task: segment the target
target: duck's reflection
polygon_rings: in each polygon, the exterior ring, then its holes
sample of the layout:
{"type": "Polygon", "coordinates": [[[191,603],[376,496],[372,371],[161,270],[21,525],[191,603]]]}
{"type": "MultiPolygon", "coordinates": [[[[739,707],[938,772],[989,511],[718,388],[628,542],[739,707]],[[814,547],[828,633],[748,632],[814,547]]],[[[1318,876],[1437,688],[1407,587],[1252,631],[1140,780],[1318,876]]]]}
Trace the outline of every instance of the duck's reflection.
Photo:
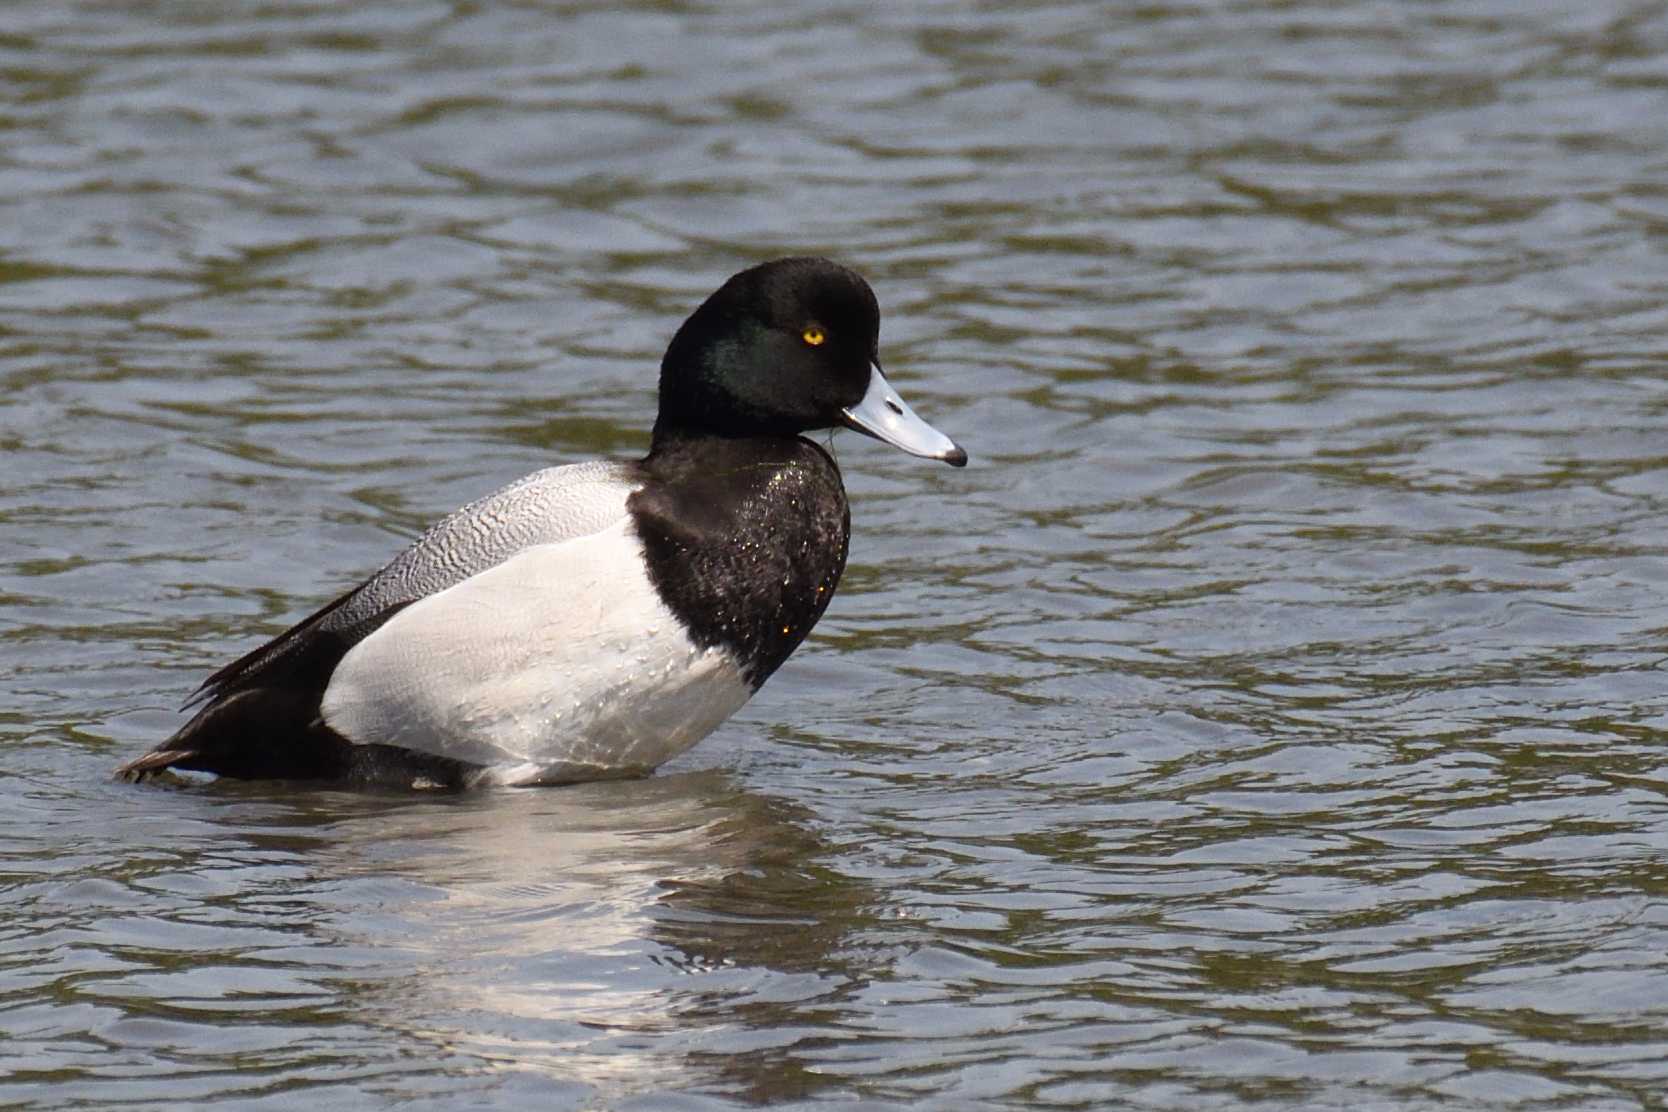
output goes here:
{"type": "Polygon", "coordinates": [[[325,855],[336,873],[370,886],[340,910],[343,942],[397,951],[399,975],[356,979],[351,995],[378,1020],[463,1055],[619,1092],[690,1083],[692,1067],[722,1087],[757,1093],[779,1091],[778,1071],[801,1076],[804,1069],[773,1062],[784,1045],[771,1033],[799,1027],[858,978],[847,938],[873,916],[874,893],[830,864],[832,852],[796,806],[742,791],[722,772],[702,772],[540,791],[501,791],[448,799],[363,803],[336,821],[325,855]],[[386,893],[382,910],[364,907],[364,895],[386,893]]]}

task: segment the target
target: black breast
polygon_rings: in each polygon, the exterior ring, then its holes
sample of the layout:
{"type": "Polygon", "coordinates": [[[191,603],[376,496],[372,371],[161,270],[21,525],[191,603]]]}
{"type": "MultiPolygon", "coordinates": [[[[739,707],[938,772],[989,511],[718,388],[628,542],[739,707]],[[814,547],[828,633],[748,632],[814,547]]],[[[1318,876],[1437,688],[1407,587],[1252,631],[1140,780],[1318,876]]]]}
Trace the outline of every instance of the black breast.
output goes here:
{"type": "Polygon", "coordinates": [[[729,438],[703,437],[662,442],[644,465],[650,479],[627,503],[645,550],[651,582],[698,646],[728,649],[756,690],[787,659],[826,609],[844,568],[849,540],[849,510],[837,466],[822,448],[800,437],[729,438]]]}

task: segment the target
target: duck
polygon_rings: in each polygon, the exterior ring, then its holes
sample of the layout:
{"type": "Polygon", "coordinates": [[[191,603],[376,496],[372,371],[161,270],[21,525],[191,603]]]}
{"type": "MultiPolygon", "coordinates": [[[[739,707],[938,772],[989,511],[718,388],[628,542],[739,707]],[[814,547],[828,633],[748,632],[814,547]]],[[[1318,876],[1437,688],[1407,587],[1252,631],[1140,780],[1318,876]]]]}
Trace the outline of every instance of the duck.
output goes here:
{"type": "Polygon", "coordinates": [[[851,514],[839,467],[828,449],[805,434],[847,427],[922,459],[963,467],[966,451],[915,413],[889,384],[879,359],[880,306],[867,280],[826,257],[787,257],[744,269],[724,282],[676,329],[660,365],[657,414],[645,458],[571,463],[538,470],[449,514],[354,589],[209,676],[182,707],[195,713],[177,732],[116,771],[134,781],[175,769],[243,780],[287,780],[418,789],[548,785],[643,776],[690,748],[743,706],[803,642],[829,605],[847,562],[851,514]]]}

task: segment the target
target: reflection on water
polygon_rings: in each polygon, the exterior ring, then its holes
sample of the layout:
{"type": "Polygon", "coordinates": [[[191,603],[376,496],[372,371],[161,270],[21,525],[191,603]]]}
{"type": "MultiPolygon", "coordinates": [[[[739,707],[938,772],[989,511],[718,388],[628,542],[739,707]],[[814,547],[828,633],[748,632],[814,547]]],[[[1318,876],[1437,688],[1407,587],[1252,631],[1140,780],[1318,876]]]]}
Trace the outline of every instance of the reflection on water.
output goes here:
{"type": "MultiPolygon", "coordinates": [[[[517,1069],[543,1070],[613,1091],[650,1091],[686,1080],[696,1063],[650,1048],[644,1037],[675,1032],[692,1047],[756,1025],[768,1033],[798,1003],[835,991],[855,975],[845,942],[874,912],[868,887],[818,863],[828,849],[796,823],[795,808],[741,793],[719,773],[665,776],[642,784],[583,786],[572,792],[531,792],[381,813],[334,827],[317,857],[319,870],[398,879],[416,888],[398,907],[409,972],[369,989],[355,1002],[381,1022],[455,1052],[517,1069]],[[757,992],[762,969],[774,971],[768,993],[757,992]]],[[[361,944],[384,945],[387,924],[378,923],[361,944]]],[[[365,935],[358,907],[343,926],[365,935]]]]}
{"type": "Polygon", "coordinates": [[[836,994],[862,974],[849,941],[876,913],[870,887],[827,866],[828,847],[804,828],[796,807],[745,793],[719,772],[672,774],[642,782],[433,800],[284,792],[243,785],[145,793],[102,833],[133,845],[147,826],[191,841],[179,851],[153,846],[125,861],[119,876],[58,880],[76,865],[59,829],[33,849],[51,862],[34,881],[15,888],[9,950],[57,955],[45,968],[10,967],[5,982],[10,995],[56,983],[67,1001],[8,1012],[12,1037],[60,1059],[48,1081],[14,1074],[11,1093],[106,1101],[120,1092],[162,1099],[202,1057],[235,1057],[241,1089],[251,1095],[292,1083],[291,1070],[318,1082],[356,1055],[365,1074],[432,1096],[478,1088],[481,1066],[615,1092],[655,1091],[702,1072],[738,1074],[730,1054],[703,1066],[702,1044],[776,1042],[779,1019],[810,1001],[836,994]],[[669,1055],[651,1040],[671,1034],[689,1046],[688,1055],[669,1055]],[[155,819],[159,804],[195,813],[196,822],[155,819]]]}
{"type": "Polygon", "coordinates": [[[229,1100],[256,1105],[737,1108],[761,1101],[960,1108],[1654,1108],[1668,1087],[1668,766],[1662,755],[1668,389],[1664,381],[1668,11],[1653,3],[1078,4],[992,6],[380,5],[7,6],[0,23],[0,738],[0,1101],[41,1108],[229,1100]],[[175,706],[206,672],[356,582],[435,516],[540,465],[642,449],[666,335],[718,279],[784,251],[833,252],[872,277],[884,309],[881,355],[901,388],[974,453],[966,471],[926,471],[847,434],[832,438],[855,502],[848,578],[814,637],[736,719],[651,781],[438,800],[248,786],[125,786],[108,771],[179,724],[175,706]]]}

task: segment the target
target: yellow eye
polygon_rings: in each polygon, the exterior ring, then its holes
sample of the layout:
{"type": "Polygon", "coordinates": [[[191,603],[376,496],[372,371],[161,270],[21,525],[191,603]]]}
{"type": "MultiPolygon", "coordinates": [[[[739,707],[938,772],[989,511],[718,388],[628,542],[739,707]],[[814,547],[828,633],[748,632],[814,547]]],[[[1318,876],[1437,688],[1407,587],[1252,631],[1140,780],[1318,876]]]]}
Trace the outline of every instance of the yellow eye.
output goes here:
{"type": "Polygon", "coordinates": [[[826,332],[819,326],[812,325],[806,327],[801,334],[802,341],[810,346],[820,346],[827,340],[826,332]]]}

